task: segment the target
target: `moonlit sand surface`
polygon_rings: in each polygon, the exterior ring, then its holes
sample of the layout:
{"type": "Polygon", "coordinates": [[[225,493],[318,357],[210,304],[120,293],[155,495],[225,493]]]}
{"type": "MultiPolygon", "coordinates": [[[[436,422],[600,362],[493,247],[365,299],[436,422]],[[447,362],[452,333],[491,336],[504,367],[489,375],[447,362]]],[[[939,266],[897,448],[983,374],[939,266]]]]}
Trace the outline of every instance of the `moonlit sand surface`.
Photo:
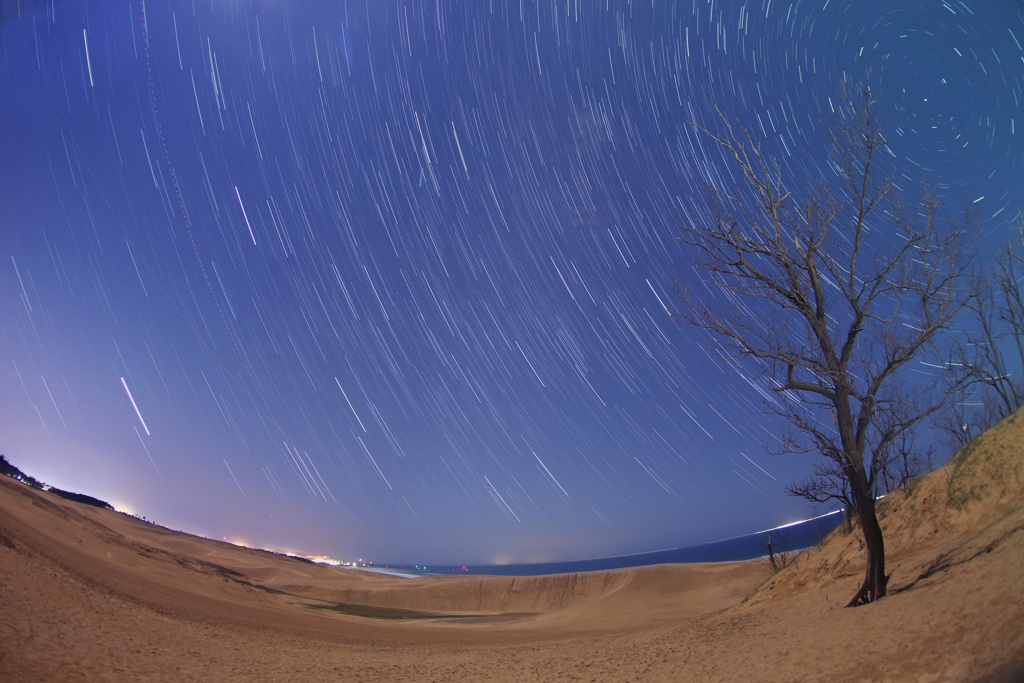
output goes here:
{"type": "Polygon", "coordinates": [[[702,186],[743,190],[719,151],[685,121],[715,126],[714,106],[760,135],[797,191],[819,177],[832,178],[817,123],[833,112],[840,78],[872,75],[905,189],[928,179],[956,211],[965,206],[985,212],[976,225],[983,252],[998,245],[1024,205],[1024,20],[1017,0],[667,2],[660,0],[264,0],[175,2],[2,0],[0,21],[0,449],[19,467],[49,484],[87,493],[174,528],[280,550],[383,562],[493,563],[577,559],[695,544],[775,526],[823,512],[785,495],[784,486],[809,472],[805,459],[769,457],[764,448],[779,426],[761,413],[765,387],[746,370],[725,368],[705,337],[673,321],[669,277],[693,278],[675,226],[701,223],[702,186]]]}
{"type": "Polygon", "coordinates": [[[325,565],[171,531],[115,512],[65,500],[0,475],[0,680],[248,681],[255,680],[720,681],[1019,681],[1024,673],[1024,603],[1017,599],[1024,548],[1024,418],[1019,414],[1003,421],[942,469],[879,502],[890,570],[889,594],[881,601],[851,610],[838,607],[859,585],[864,561],[859,532],[838,531],[816,548],[790,557],[788,567],[771,577],[765,561],[675,564],[529,577],[455,575],[406,578],[325,565]]]}

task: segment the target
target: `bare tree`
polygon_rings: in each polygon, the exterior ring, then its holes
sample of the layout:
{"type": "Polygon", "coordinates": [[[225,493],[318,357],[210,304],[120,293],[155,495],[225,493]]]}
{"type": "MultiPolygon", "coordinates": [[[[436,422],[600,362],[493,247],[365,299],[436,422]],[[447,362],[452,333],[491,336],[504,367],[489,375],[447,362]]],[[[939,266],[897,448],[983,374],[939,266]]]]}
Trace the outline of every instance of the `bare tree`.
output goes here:
{"type": "Polygon", "coordinates": [[[1021,377],[1024,366],[1024,271],[1024,222],[1021,222],[1009,242],[1000,249],[987,272],[987,281],[971,305],[974,322],[965,361],[971,373],[972,382],[986,386],[988,395],[995,404],[995,422],[1012,413],[1024,403],[1024,382],[1021,377]]]}
{"type": "Polygon", "coordinates": [[[955,452],[959,451],[988,426],[995,423],[986,414],[984,402],[978,400],[969,389],[965,389],[964,393],[956,400],[949,403],[936,417],[936,427],[945,435],[948,446],[955,452]]]}
{"type": "Polygon", "coordinates": [[[1024,405],[1024,219],[1012,231],[1009,241],[990,258],[975,287],[976,292],[969,305],[970,315],[963,342],[958,350],[958,361],[969,377],[964,394],[945,408],[935,421],[957,451],[965,446],[979,434],[1024,405]]]}
{"type": "Polygon", "coordinates": [[[766,548],[767,554],[762,560],[767,569],[773,574],[777,573],[788,567],[794,559],[796,554],[789,549],[788,543],[783,539],[777,538],[773,544],[771,531],[768,530],[766,548]]]}
{"type": "Polygon", "coordinates": [[[971,215],[956,223],[944,219],[937,198],[927,191],[914,205],[903,205],[894,182],[894,169],[883,164],[886,141],[880,130],[870,85],[843,86],[841,114],[826,127],[836,179],[830,183],[823,180],[799,199],[786,187],[779,163],[762,154],[760,142],[721,115],[722,133],[700,129],[723,148],[745,181],[745,194],[710,189],[704,226],[681,226],[700,286],[675,283],[684,305],[677,317],[711,333],[727,362],[753,364],[778,399],[767,406],[788,424],[779,451],[815,457],[814,477],[790,491],[816,501],[837,497],[854,512],[868,549],[865,578],[848,606],[875,601],[886,594],[884,541],[874,505],[879,488],[897,477],[915,426],[940,408],[964,380],[942,360],[944,332],[969,301],[967,230],[971,215]]]}

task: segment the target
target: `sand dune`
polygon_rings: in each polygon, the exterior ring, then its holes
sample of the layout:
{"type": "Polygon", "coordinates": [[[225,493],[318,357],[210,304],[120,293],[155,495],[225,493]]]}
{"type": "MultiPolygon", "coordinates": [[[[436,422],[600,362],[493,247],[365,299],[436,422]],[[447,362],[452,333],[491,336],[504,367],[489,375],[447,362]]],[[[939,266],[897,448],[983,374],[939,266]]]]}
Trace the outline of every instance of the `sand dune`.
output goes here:
{"type": "Polygon", "coordinates": [[[908,496],[899,491],[886,499],[883,509],[891,572],[890,596],[876,604],[854,609],[839,608],[858,585],[863,559],[857,535],[838,533],[772,578],[761,562],[675,565],[539,577],[440,576],[409,579],[325,566],[173,532],[117,513],[62,500],[0,476],[0,680],[296,680],[314,677],[344,680],[921,680],[1020,680],[1024,673],[1024,601],[1020,596],[1024,548],[1024,421],[1012,418],[987,434],[966,454],[918,483],[908,496]]]}

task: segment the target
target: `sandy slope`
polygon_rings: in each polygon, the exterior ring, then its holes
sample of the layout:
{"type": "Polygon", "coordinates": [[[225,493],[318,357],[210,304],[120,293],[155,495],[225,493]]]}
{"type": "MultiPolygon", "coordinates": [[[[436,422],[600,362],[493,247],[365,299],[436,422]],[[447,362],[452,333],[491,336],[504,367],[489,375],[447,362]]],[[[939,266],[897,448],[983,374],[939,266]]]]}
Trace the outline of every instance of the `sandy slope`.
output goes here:
{"type": "Polygon", "coordinates": [[[0,680],[408,680],[753,680],[892,681],[1021,680],[1024,676],[1024,418],[1012,418],[990,432],[970,452],[918,483],[909,496],[899,492],[885,500],[883,524],[889,550],[890,596],[876,604],[854,609],[839,608],[857,588],[863,560],[857,536],[839,533],[771,579],[759,562],[664,566],[529,578],[456,576],[407,579],[322,566],[177,533],[115,513],[71,503],[0,477],[0,680]]]}

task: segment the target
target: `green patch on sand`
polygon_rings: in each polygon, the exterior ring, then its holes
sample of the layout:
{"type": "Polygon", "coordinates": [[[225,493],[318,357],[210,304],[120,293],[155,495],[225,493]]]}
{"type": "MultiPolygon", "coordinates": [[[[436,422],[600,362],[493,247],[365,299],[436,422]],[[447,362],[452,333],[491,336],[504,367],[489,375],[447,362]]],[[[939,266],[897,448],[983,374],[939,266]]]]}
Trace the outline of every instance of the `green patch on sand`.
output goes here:
{"type": "Polygon", "coordinates": [[[340,612],[349,615],[370,618],[392,620],[452,619],[480,617],[490,615],[468,614],[454,614],[430,612],[398,608],[348,603],[333,603],[324,605],[306,605],[313,609],[321,609],[340,612]]]}

